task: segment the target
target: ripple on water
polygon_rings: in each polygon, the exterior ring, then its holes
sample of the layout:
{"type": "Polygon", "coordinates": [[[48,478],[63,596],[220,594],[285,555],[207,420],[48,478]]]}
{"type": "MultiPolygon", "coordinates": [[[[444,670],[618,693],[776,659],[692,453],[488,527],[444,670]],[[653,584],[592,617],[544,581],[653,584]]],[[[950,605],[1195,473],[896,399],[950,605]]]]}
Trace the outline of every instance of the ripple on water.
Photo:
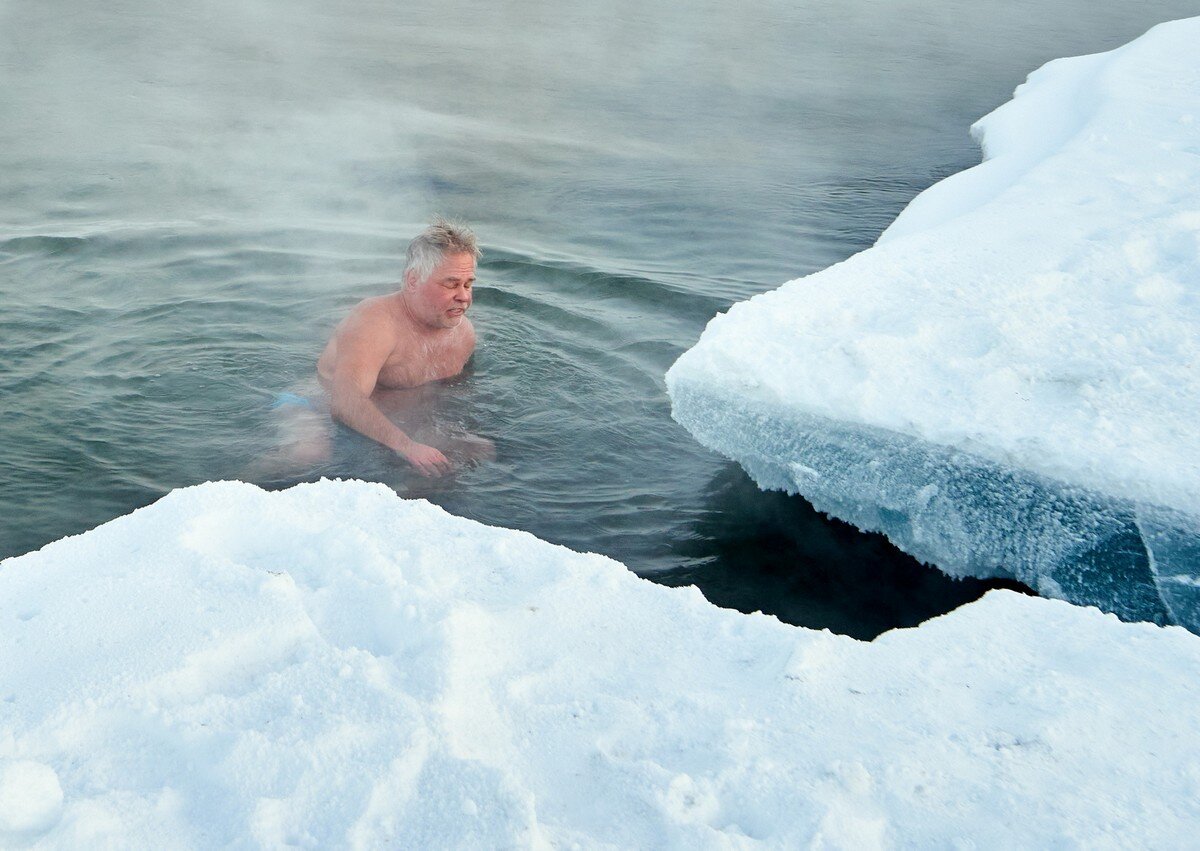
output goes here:
{"type": "Polygon", "coordinates": [[[14,255],[34,254],[39,255],[55,255],[80,250],[87,245],[87,240],[81,237],[45,235],[29,235],[0,240],[0,253],[14,255]]]}

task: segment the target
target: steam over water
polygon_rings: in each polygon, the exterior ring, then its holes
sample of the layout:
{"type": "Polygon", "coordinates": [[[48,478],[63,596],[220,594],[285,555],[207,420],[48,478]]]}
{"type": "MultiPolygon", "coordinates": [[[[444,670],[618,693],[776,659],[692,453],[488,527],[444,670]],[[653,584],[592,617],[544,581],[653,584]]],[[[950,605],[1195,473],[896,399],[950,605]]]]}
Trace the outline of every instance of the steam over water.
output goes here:
{"type": "Polygon", "coordinates": [[[273,443],[271,396],[307,378],[326,335],[356,300],[393,289],[404,245],[434,212],[463,216],[475,226],[486,251],[472,313],[481,341],[470,376],[442,390],[429,418],[495,439],[499,460],[437,482],[422,481],[370,442],[342,433],[330,463],[289,478],[259,479],[272,487],[319,475],[372,478],[463,515],[620,558],[637,571],[670,583],[697,582],[717,601],[862,635],[913,622],[978,594],[982,585],[951,582],[900,557],[881,542],[815,516],[801,500],[758,492],[737,468],[699,448],[670,418],[661,375],[718,310],[865,248],[916,191],[979,160],[966,127],[1008,97],[1027,72],[1052,57],[1113,48],[1162,20],[1200,13],[1197,1],[1157,0],[1100,11],[1083,0],[1054,4],[947,0],[724,3],[428,3],[203,2],[0,3],[0,470],[0,556],[24,552],[147,504],[170,489],[210,479],[242,477],[273,443]]]}

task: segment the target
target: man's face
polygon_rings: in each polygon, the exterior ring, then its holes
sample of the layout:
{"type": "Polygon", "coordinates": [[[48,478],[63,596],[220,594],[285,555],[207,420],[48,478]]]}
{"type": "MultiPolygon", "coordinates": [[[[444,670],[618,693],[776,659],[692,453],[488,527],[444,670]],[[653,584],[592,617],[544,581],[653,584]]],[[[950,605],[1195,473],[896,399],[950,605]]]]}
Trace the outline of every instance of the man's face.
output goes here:
{"type": "Polygon", "coordinates": [[[410,279],[406,281],[406,294],[411,308],[417,319],[432,327],[453,328],[460,324],[472,301],[472,290],[475,279],[476,260],[470,253],[459,253],[446,256],[425,281],[420,282],[410,279]]]}

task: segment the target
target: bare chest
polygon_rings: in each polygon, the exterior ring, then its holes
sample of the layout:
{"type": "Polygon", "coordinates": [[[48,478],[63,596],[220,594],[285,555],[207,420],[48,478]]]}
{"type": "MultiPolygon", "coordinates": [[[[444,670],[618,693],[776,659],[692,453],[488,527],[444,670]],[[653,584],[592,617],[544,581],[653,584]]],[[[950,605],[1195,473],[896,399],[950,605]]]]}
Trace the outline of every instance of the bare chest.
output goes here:
{"type": "Polygon", "coordinates": [[[453,377],[461,372],[470,356],[473,348],[463,335],[447,339],[421,339],[407,340],[397,346],[389,356],[378,374],[377,387],[388,388],[406,388],[453,377]]]}

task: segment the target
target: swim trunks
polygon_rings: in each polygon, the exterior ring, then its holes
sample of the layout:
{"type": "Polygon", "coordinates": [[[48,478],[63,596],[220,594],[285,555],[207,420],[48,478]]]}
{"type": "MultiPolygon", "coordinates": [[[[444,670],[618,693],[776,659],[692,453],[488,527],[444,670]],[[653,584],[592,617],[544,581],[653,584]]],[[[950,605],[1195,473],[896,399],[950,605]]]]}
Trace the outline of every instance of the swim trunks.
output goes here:
{"type": "Polygon", "coordinates": [[[316,407],[311,400],[303,396],[294,393],[286,392],[277,393],[270,407],[275,410],[285,407],[292,406],[305,407],[316,411],[316,407]]]}

